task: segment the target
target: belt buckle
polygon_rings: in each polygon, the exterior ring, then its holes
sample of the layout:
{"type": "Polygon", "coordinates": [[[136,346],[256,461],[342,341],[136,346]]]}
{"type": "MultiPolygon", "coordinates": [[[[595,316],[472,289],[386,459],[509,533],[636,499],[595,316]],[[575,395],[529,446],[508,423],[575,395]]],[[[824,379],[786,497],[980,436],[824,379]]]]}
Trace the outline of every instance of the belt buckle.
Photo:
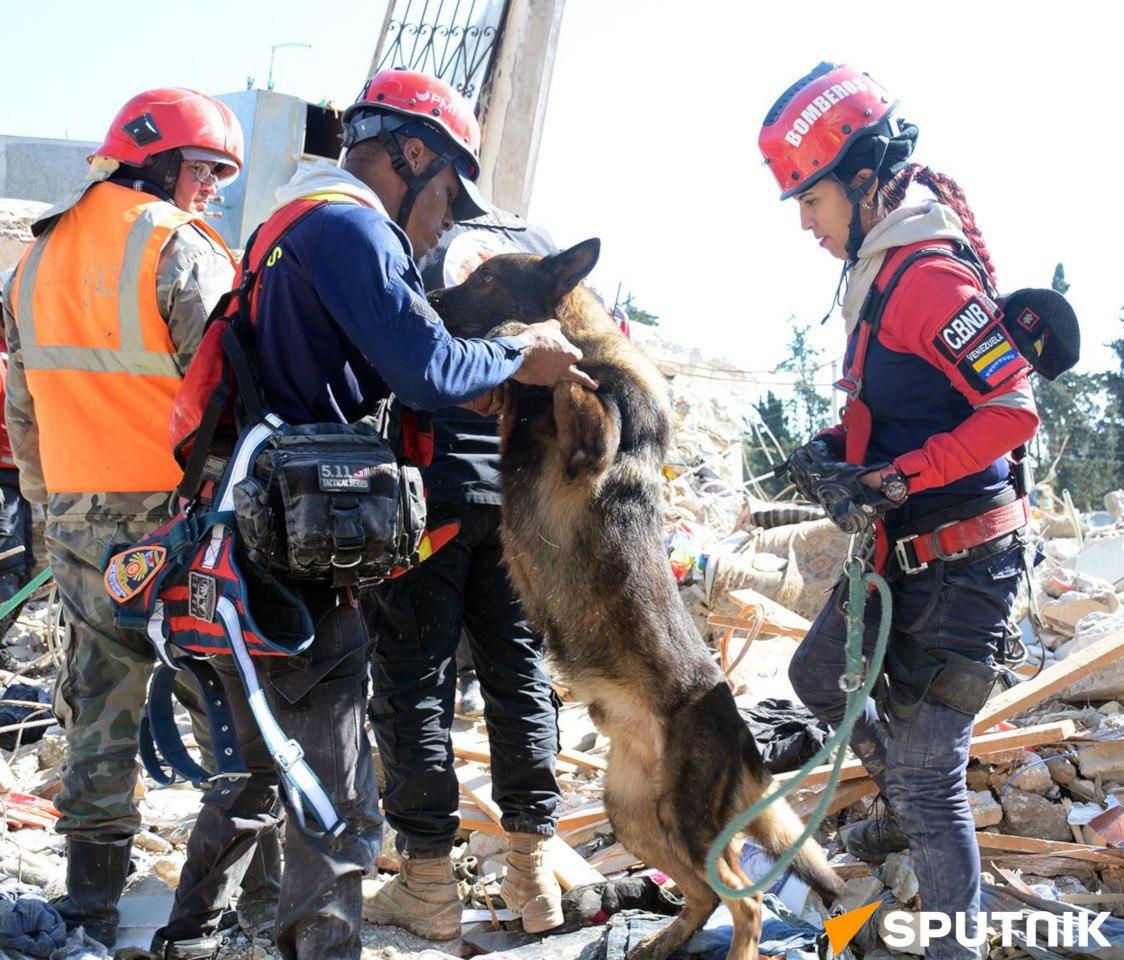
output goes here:
{"type": "Polygon", "coordinates": [[[905,546],[917,539],[921,535],[915,534],[900,539],[895,542],[894,549],[894,553],[901,571],[907,575],[912,575],[922,572],[928,568],[928,562],[922,561],[917,566],[913,566],[910,562],[906,553],[905,546]]]}
{"type": "Polygon", "coordinates": [[[291,739],[274,755],[274,760],[283,773],[288,773],[299,762],[303,759],[304,755],[302,746],[295,740],[291,739]]]}
{"type": "Polygon", "coordinates": [[[936,556],[941,560],[946,562],[962,559],[968,556],[971,548],[967,548],[951,553],[946,553],[941,546],[939,538],[942,531],[956,525],[964,521],[951,521],[946,523],[938,525],[929,535],[931,542],[931,547],[936,556]]]}

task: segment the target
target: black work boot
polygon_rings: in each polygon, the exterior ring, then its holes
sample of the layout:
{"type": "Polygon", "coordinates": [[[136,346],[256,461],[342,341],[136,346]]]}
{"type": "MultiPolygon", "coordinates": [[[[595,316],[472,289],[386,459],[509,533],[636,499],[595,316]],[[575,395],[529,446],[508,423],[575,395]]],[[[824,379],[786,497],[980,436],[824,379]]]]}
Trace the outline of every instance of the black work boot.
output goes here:
{"type": "Polygon", "coordinates": [[[909,841],[905,834],[901,821],[888,805],[883,805],[875,816],[856,824],[845,833],[842,838],[843,845],[847,852],[856,858],[868,863],[882,864],[890,853],[900,852],[908,849],[909,841]]]}
{"type": "Polygon", "coordinates": [[[66,840],[67,871],[66,894],[51,902],[64,921],[69,932],[82,925],[88,935],[112,950],[115,945],[119,921],[118,903],[129,871],[132,839],[110,842],[89,840],[67,835],[66,840]]]}
{"type": "Polygon", "coordinates": [[[149,949],[150,955],[157,960],[212,960],[217,954],[222,942],[222,935],[216,934],[188,940],[168,941],[164,939],[162,927],[154,936],[149,949]]]}

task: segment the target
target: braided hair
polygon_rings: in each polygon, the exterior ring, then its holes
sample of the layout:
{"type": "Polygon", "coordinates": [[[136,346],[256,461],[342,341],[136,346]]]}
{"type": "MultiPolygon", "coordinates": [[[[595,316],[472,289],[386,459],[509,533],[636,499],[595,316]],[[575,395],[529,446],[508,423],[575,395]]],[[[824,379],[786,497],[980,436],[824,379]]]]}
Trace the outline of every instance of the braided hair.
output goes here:
{"type": "Polygon", "coordinates": [[[993,262],[972,210],[961,187],[951,177],[916,163],[908,163],[879,188],[877,201],[882,211],[888,213],[900,207],[910,183],[918,183],[930,189],[940,202],[954,210],[960,218],[964,232],[985,269],[993,287],[996,287],[996,275],[993,262]]]}

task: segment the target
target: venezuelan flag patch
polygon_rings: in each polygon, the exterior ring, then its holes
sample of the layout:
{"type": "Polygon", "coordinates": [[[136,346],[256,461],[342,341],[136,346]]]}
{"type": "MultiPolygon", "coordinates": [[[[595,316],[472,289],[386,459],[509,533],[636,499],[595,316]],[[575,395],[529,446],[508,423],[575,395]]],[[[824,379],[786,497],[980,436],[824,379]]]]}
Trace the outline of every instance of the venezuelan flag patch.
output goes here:
{"type": "Polygon", "coordinates": [[[968,385],[981,394],[989,393],[1011,378],[1028,369],[1026,362],[1010,338],[1001,321],[1001,316],[990,299],[977,295],[963,305],[942,327],[933,341],[935,349],[955,366],[968,385]]]}

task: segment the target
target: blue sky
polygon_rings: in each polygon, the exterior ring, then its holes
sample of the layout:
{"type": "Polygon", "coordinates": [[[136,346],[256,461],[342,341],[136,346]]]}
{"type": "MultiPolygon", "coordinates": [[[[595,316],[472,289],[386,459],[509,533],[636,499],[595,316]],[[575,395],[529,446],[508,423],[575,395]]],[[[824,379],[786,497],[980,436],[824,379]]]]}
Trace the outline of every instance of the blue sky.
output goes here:
{"type": "MultiPolygon", "coordinates": [[[[664,0],[568,0],[530,215],[566,244],[595,234],[603,239],[602,262],[593,278],[611,296],[620,280],[675,338],[753,370],[768,370],[785,357],[789,315],[817,325],[814,338],[827,358],[841,352],[841,320],[817,326],[833,293],[839,267],[798,227],[795,203],[781,204],[755,147],[759,122],[779,92],[823,58],[864,68],[901,98],[901,111],[922,128],[917,157],[960,180],[997,263],[1001,289],[1048,284],[1056,262],[1064,261],[1086,342],[1084,369],[1103,369],[1111,360],[1100,344],[1124,333],[1118,319],[1124,299],[1124,216],[1116,167],[1124,151],[1119,110],[1118,32],[1104,4],[950,0],[863,8],[818,2],[765,6],[733,0],[685,4],[664,0]]],[[[45,0],[6,18],[4,54],[0,59],[0,133],[99,140],[118,105],[142,87],[180,84],[218,93],[242,89],[251,75],[264,86],[271,44],[301,40],[312,48],[279,50],[275,67],[276,90],[348,103],[362,85],[382,21],[386,2],[166,3],[127,7],[45,0]]]]}

